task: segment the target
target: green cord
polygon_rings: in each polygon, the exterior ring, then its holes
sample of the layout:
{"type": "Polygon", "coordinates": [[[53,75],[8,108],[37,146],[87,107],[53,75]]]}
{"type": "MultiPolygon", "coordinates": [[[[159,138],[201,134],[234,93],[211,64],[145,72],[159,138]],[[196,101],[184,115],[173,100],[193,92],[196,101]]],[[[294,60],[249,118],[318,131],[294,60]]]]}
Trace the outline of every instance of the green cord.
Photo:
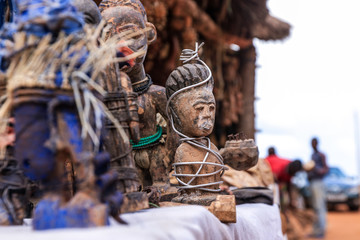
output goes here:
{"type": "Polygon", "coordinates": [[[149,205],[156,208],[160,208],[161,207],[153,203],[149,202],[149,205]]]}
{"type": "Polygon", "coordinates": [[[133,148],[143,147],[158,141],[161,138],[162,134],[162,127],[158,125],[157,126],[157,132],[153,135],[147,137],[141,138],[137,144],[135,144],[131,139],[130,142],[132,144],[133,148]]]}

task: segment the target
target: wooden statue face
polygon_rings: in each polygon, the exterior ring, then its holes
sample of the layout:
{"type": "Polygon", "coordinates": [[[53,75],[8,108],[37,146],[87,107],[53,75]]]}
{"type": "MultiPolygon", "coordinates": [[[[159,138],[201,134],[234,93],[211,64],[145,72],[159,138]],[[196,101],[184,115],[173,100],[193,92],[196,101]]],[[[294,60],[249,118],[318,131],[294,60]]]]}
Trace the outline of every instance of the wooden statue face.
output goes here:
{"type": "Polygon", "coordinates": [[[214,96],[212,92],[212,87],[208,86],[200,86],[179,94],[179,96],[174,98],[175,112],[179,119],[174,119],[175,125],[181,132],[190,137],[202,137],[210,135],[213,129],[215,120],[215,113],[216,107],[215,100],[214,96]]]}
{"type": "MultiPolygon", "coordinates": [[[[151,23],[147,22],[142,13],[130,7],[124,6],[118,6],[109,8],[103,11],[102,15],[105,20],[112,25],[112,34],[121,33],[131,30],[138,32],[148,27],[150,30],[146,32],[140,33],[131,38],[134,40],[128,47],[133,51],[136,52],[143,50],[145,54],[138,56],[135,60],[135,65],[142,65],[144,61],[146,55],[147,49],[149,44],[156,39],[156,32],[155,28],[151,23]]],[[[128,67],[124,67],[124,71],[126,72],[130,70],[128,67]]]]}
{"type": "MultiPolygon", "coordinates": [[[[116,7],[115,9],[118,15],[118,17],[110,19],[117,34],[118,33],[121,33],[129,30],[133,30],[134,32],[138,32],[146,27],[146,23],[143,17],[140,13],[129,7],[116,7]]],[[[140,33],[142,34],[137,35],[132,38],[134,41],[128,46],[132,51],[137,52],[140,50],[144,50],[147,51],[148,44],[147,41],[147,37],[145,33],[140,33]]],[[[136,64],[142,64],[145,58],[145,55],[136,58],[136,64]]]]}

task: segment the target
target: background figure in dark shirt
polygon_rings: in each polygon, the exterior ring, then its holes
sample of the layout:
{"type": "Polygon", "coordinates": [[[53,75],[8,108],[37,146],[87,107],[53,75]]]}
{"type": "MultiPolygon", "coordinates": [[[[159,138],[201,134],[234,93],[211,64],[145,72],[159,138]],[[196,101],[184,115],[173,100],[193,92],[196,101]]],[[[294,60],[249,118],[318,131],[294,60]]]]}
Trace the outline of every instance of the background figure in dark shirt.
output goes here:
{"type": "Polygon", "coordinates": [[[317,217],[314,223],[313,228],[313,232],[309,236],[313,238],[323,238],[325,234],[326,226],[326,213],[327,215],[326,202],[325,187],[323,182],[323,178],[326,174],[328,172],[328,168],[325,155],[318,150],[318,139],[314,137],[311,141],[311,145],[313,149],[313,153],[311,159],[314,161],[315,165],[308,173],[308,178],[310,183],[311,199],[312,206],[314,210],[317,217]]]}

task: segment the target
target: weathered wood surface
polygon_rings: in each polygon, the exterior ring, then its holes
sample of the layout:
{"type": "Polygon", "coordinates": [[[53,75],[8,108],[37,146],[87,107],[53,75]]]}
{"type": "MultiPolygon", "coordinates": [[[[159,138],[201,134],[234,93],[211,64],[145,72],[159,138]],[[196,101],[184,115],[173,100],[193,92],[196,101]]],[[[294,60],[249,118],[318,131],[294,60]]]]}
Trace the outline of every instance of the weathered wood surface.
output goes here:
{"type": "MultiPolygon", "coordinates": [[[[104,149],[110,153],[111,159],[111,168],[116,170],[118,174],[117,189],[123,193],[124,193],[124,201],[120,212],[131,212],[146,208],[148,208],[148,200],[145,192],[139,192],[140,186],[141,185],[138,171],[136,168],[132,153],[132,148],[129,142],[125,142],[112,122],[108,120],[106,123],[107,133],[104,137],[104,149]]],[[[137,95],[132,90],[131,84],[130,80],[126,74],[119,71],[118,67],[114,64],[107,69],[103,83],[104,89],[108,92],[103,101],[113,115],[119,122],[124,129],[129,139],[133,139],[134,141],[138,141],[140,137],[139,126],[139,118],[137,113],[138,107],[136,99],[137,95]]]]}
{"type": "Polygon", "coordinates": [[[221,222],[226,223],[236,223],[236,207],[235,196],[233,195],[218,195],[215,201],[211,203],[211,204],[208,208],[208,210],[214,214],[221,222]]]}
{"type": "MultiPolygon", "coordinates": [[[[140,1],[112,1],[108,0],[101,3],[102,14],[103,18],[112,28],[112,34],[121,33],[131,30],[136,34],[130,39],[134,41],[129,44],[129,49],[134,52],[142,51],[142,54],[136,57],[132,66],[124,66],[121,70],[129,76],[133,89],[137,94],[137,98],[139,122],[140,137],[144,139],[158,134],[157,119],[157,113],[161,114],[162,117],[166,119],[165,106],[166,108],[166,99],[164,87],[153,84],[151,76],[147,74],[144,67],[144,63],[148,46],[155,41],[157,35],[156,30],[153,24],[147,20],[145,10],[140,1]]],[[[142,187],[151,186],[156,186],[163,192],[170,187],[168,175],[170,166],[169,153],[161,138],[155,141],[147,143],[143,146],[134,147],[133,153],[135,162],[137,166],[142,187]]],[[[168,136],[170,131],[167,131],[168,136]]]]}
{"type": "Polygon", "coordinates": [[[224,163],[228,165],[236,170],[246,170],[256,165],[258,160],[258,156],[259,152],[257,147],[252,139],[247,139],[245,140],[228,140],[225,144],[224,148],[220,149],[220,153],[224,159],[224,163]]]}

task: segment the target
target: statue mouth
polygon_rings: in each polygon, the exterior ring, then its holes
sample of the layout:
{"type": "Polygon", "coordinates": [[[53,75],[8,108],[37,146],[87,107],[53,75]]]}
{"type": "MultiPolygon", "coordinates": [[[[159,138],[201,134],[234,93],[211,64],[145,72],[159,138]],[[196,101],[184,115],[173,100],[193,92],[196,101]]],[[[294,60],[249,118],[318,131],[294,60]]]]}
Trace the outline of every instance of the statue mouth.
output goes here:
{"type": "Polygon", "coordinates": [[[127,72],[125,71],[131,68],[129,65],[124,65],[119,69],[122,71],[127,72]]]}
{"type": "Polygon", "coordinates": [[[202,124],[201,122],[200,129],[207,131],[211,130],[213,128],[213,124],[212,121],[208,120],[209,121],[204,121],[202,124]]]}

